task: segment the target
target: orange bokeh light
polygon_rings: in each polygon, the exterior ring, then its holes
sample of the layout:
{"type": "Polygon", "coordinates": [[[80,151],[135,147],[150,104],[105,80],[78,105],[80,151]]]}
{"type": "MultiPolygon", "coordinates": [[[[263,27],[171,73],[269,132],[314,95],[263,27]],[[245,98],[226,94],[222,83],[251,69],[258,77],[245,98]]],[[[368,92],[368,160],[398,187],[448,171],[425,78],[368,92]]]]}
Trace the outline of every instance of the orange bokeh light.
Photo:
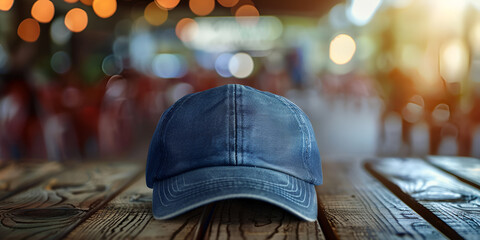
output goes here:
{"type": "Polygon", "coordinates": [[[223,6],[224,7],[232,7],[236,5],[239,1],[240,0],[217,0],[219,4],[223,6]]]}
{"type": "Polygon", "coordinates": [[[144,11],[144,16],[145,18],[151,25],[158,26],[162,24],[167,20],[168,16],[168,11],[164,9],[159,7],[153,2],[151,2],[151,3],[147,5],[144,11]]]}
{"type": "Polygon", "coordinates": [[[0,0],[0,10],[3,11],[9,11],[11,8],[14,2],[14,0],[0,0]]]}
{"type": "Polygon", "coordinates": [[[75,8],[73,9],[72,9],[66,14],[65,19],[65,24],[68,29],[73,32],[79,32],[83,31],[86,27],[88,23],[88,18],[87,13],[83,10],[79,8],[75,8]]]}
{"type": "Polygon", "coordinates": [[[36,42],[40,34],[40,26],[38,22],[34,19],[30,18],[27,18],[20,23],[18,28],[17,31],[18,36],[23,40],[27,42],[36,42]]]}
{"type": "Polygon", "coordinates": [[[215,0],[190,0],[189,2],[189,6],[192,12],[197,15],[200,16],[205,16],[209,14],[214,10],[215,6],[215,0]]]}
{"type": "Polygon", "coordinates": [[[77,0],[64,0],[65,2],[70,3],[75,3],[79,1],[77,0]]]}
{"type": "Polygon", "coordinates": [[[39,0],[34,3],[32,7],[31,12],[32,17],[36,19],[37,21],[42,23],[46,23],[50,22],[53,18],[54,17],[55,9],[53,3],[49,0],[39,0]]]}
{"type": "Polygon", "coordinates": [[[248,4],[247,4],[240,7],[236,10],[235,15],[237,17],[257,17],[259,16],[259,12],[255,6],[248,4]]]}
{"type": "Polygon", "coordinates": [[[184,18],[179,21],[178,22],[175,29],[175,32],[178,38],[184,42],[188,42],[192,40],[195,36],[198,30],[198,26],[197,22],[193,19],[189,18],[184,18]]]}
{"type": "Polygon", "coordinates": [[[155,3],[159,6],[161,7],[169,10],[174,8],[179,4],[180,0],[155,0],[155,3]]]}
{"type": "Polygon", "coordinates": [[[106,18],[110,17],[115,13],[117,8],[117,4],[116,0],[93,0],[92,6],[94,11],[96,14],[98,16],[102,18],[106,18]]]}
{"type": "Polygon", "coordinates": [[[83,4],[87,6],[91,6],[93,2],[93,0],[80,0],[83,4]]]}

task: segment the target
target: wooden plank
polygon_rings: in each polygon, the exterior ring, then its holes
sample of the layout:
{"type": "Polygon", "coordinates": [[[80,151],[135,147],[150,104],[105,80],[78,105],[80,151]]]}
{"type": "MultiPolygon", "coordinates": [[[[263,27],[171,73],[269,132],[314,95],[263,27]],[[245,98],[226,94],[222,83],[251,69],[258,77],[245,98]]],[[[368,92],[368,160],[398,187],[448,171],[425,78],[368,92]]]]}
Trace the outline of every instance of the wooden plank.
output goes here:
{"type": "Polygon", "coordinates": [[[467,157],[462,157],[440,156],[428,156],[426,159],[428,162],[441,170],[446,172],[457,177],[462,181],[475,187],[480,190],[480,159],[467,157]]]}
{"type": "Polygon", "coordinates": [[[62,168],[61,164],[54,162],[49,162],[45,163],[12,163],[0,168],[0,201],[16,194],[22,191],[39,183],[43,180],[59,172],[62,168]]]}
{"type": "Polygon", "coordinates": [[[454,177],[444,173],[420,159],[408,158],[409,159],[391,158],[373,161],[367,164],[368,169],[398,196],[416,211],[420,213],[423,217],[448,237],[456,239],[460,238],[469,239],[478,239],[480,231],[480,192],[476,189],[459,181],[454,177]]]}
{"type": "Polygon", "coordinates": [[[71,168],[55,177],[45,180],[37,186],[0,202],[0,235],[4,239],[22,239],[26,238],[45,239],[59,239],[66,235],[76,226],[100,208],[120,191],[124,189],[140,171],[141,165],[132,163],[88,163],[79,167],[71,168]]]}
{"type": "Polygon", "coordinates": [[[317,222],[307,222],[301,220],[289,213],[273,205],[264,202],[246,199],[236,199],[232,200],[221,201],[216,204],[210,224],[207,229],[205,239],[325,239],[321,229],[317,222]]]}
{"type": "Polygon", "coordinates": [[[396,197],[378,181],[367,173],[363,167],[361,161],[323,162],[324,184],[317,187],[317,194],[319,201],[319,220],[328,238],[347,239],[401,239],[405,238],[424,239],[444,239],[445,237],[419,215],[412,210],[396,197]],[[333,231],[327,229],[330,227],[333,231]]]}
{"type": "Polygon", "coordinates": [[[173,219],[161,221],[153,218],[151,206],[152,196],[152,190],[146,187],[145,180],[145,176],[142,176],[132,185],[85,221],[71,232],[66,239],[192,239],[195,233],[196,227],[200,219],[201,211],[201,207],[173,219]]]}

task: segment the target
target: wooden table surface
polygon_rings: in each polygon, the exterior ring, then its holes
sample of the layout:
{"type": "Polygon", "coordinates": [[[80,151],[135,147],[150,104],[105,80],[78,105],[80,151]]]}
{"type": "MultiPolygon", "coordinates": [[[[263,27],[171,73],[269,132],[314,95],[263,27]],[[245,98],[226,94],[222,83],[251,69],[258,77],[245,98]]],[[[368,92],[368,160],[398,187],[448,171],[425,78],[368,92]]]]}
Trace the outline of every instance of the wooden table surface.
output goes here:
{"type": "Polygon", "coordinates": [[[0,166],[0,239],[225,239],[449,239],[480,239],[480,159],[469,158],[432,156],[424,158],[395,158],[323,160],[324,176],[324,185],[317,187],[317,194],[319,202],[319,216],[316,222],[301,221],[294,216],[276,207],[259,201],[239,199],[216,202],[196,209],[171,220],[154,220],[151,211],[151,190],[145,186],[143,161],[95,161],[79,163],[5,163],[0,166]]]}

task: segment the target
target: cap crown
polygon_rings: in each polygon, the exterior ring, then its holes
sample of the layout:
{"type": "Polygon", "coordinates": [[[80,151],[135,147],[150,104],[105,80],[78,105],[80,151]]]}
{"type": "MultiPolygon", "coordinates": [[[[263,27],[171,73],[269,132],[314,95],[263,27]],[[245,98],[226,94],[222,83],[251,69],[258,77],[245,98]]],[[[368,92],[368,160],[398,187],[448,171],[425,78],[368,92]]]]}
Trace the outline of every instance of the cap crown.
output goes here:
{"type": "Polygon", "coordinates": [[[149,187],[153,186],[154,181],[161,180],[186,172],[197,169],[216,166],[233,166],[237,165],[257,167],[270,169],[285,173],[319,186],[322,182],[322,173],[319,152],[311,124],[308,118],[300,108],[285,98],[268,92],[263,92],[247,86],[231,84],[188,95],[179,100],[164,112],[158,124],[152,139],[148,155],[146,179],[149,187]]]}

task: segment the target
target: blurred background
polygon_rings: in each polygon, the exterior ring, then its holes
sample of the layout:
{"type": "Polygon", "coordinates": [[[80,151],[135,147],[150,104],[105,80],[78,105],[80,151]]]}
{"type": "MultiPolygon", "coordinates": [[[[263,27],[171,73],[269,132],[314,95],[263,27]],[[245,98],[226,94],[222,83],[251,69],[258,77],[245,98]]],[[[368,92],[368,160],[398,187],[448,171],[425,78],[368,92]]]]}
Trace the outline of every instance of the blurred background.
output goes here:
{"type": "Polygon", "coordinates": [[[0,0],[0,161],[16,160],[31,161],[42,159],[57,161],[72,159],[113,158],[136,151],[145,152],[158,120],[165,109],[184,95],[231,83],[243,84],[287,97],[302,108],[310,118],[314,127],[320,152],[324,156],[398,156],[426,154],[480,156],[480,0],[333,0],[326,1],[306,0],[15,0],[0,0]]]}

